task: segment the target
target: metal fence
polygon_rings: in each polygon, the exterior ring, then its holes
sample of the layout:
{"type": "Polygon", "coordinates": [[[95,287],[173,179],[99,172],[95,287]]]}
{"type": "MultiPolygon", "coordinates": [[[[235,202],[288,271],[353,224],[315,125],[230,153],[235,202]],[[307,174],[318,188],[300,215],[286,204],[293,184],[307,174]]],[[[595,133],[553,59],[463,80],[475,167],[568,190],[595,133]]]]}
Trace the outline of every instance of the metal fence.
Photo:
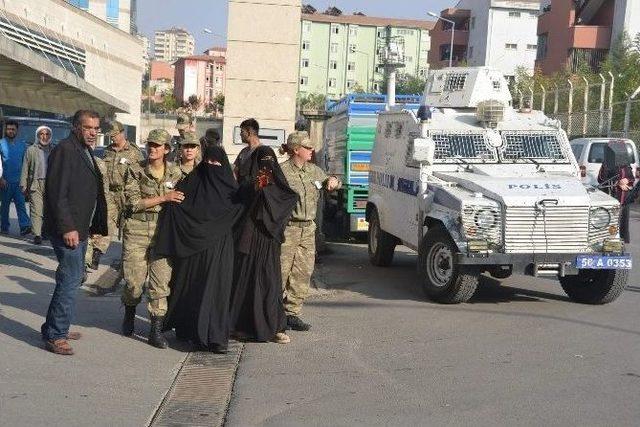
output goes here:
{"type": "Polygon", "coordinates": [[[513,90],[514,106],[518,108],[531,108],[543,111],[548,117],[559,120],[563,128],[570,138],[597,136],[608,136],[640,139],[640,99],[635,99],[640,92],[640,88],[632,94],[627,94],[626,99],[615,99],[615,78],[610,72],[607,76],[600,74],[598,82],[590,82],[584,76],[581,80],[571,79],[567,80],[565,84],[549,88],[542,85],[538,85],[525,88],[516,86],[513,90]]]}

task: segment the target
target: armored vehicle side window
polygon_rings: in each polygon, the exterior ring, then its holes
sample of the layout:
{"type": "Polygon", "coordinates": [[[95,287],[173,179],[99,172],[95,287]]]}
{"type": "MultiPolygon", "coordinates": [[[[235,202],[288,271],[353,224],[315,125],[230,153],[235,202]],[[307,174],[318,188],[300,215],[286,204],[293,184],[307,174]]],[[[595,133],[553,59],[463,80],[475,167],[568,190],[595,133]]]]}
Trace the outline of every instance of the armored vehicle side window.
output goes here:
{"type": "Polygon", "coordinates": [[[575,145],[571,145],[571,148],[574,155],[576,159],[580,159],[581,155],[583,151],[584,147],[583,145],[573,144],[575,145]]]}
{"type": "Polygon", "coordinates": [[[476,162],[491,162],[497,160],[495,149],[489,146],[486,135],[482,133],[446,133],[432,132],[431,136],[436,144],[434,159],[440,163],[457,163],[456,158],[462,158],[467,161],[476,162]]]}
{"type": "Polygon", "coordinates": [[[504,142],[501,155],[503,160],[516,162],[521,160],[534,159],[541,161],[548,161],[553,163],[560,162],[568,162],[567,156],[562,149],[562,146],[555,132],[515,132],[503,131],[502,136],[504,142]]]}

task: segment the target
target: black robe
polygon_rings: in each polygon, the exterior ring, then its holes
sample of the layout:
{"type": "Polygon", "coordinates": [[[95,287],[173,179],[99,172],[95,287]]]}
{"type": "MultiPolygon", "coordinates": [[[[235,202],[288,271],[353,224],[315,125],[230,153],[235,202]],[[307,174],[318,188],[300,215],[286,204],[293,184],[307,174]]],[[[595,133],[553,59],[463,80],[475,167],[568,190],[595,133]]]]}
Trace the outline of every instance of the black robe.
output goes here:
{"type": "Polygon", "coordinates": [[[185,199],[182,204],[170,204],[163,211],[155,250],[161,255],[172,258],[173,265],[171,291],[168,301],[169,306],[165,321],[165,329],[175,328],[177,336],[205,347],[218,346],[226,348],[230,332],[229,317],[229,307],[233,276],[234,245],[232,229],[244,209],[237,196],[237,186],[226,154],[221,147],[208,147],[204,154],[205,159],[209,158],[218,161],[221,165],[212,165],[203,160],[176,188],[185,193],[185,199]]]}
{"type": "Polygon", "coordinates": [[[261,145],[252,153],[251,157],[239,165],[238,172],[239,194],[247,210],[237,233],[232,304],[230,309],[232,326],[236,332],[244,334],[258,341],[268,341],[274,338],[275,334],[285,330],[286,322],[282,298],[282,285],[280,261],[280,249],[284,236],[284,231],[298,200],[298,196],[289,186],[272,149],[261,145]]]}

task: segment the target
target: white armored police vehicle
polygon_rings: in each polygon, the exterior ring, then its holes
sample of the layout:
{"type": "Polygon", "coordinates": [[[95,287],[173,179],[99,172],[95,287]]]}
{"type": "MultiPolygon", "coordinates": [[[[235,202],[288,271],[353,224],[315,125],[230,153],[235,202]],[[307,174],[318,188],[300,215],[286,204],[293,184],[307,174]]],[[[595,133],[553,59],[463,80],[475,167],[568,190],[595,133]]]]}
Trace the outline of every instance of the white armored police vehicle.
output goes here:
{"type": "Polygon", "coordinates": [[[494,278],[503,279],[514,273],[559,279],[561,286],[572,300],[584,303],[601,304],[613,301],[623,292],[632,261],[619,236],[619,203],[603,192],[583,185],[566,135],[559,123],[546,117],[543,112],[513,109],[506,81],[500,71],[487,67],[438,69],[430,74],[418,113],[390,106],[379,115],[375,142],[371,160],[366,218],[369,223],[369,255],[373,265],[386,266],[391,263],[396,245],[403,244],[418,252],[418,269],[426,296],[444,304],[466,302],[475,292],[481,272],[489,272],[494,278]]]}

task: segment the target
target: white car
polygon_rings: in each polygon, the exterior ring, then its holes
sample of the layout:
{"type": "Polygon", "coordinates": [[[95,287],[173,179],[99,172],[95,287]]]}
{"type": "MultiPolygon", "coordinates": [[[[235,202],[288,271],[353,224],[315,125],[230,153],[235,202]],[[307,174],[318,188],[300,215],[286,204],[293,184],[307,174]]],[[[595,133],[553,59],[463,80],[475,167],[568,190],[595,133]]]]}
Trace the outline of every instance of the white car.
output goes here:
{"type": "Polygon", "coordinates": [[[604,156],[604,148],[610,142],[618,141],[625,142],[630,153],[634,161],[631,166],[636,179],[640,178],[640,164],[638,161],[638,152],[635,143],[629,139],[625,139],[601,137],[595,138],[581,138],[570,141],[571,148],[578,164],[580,170],[580,174],[583,184],[597,186],[598,184],[597,178],[604,156]]]}

